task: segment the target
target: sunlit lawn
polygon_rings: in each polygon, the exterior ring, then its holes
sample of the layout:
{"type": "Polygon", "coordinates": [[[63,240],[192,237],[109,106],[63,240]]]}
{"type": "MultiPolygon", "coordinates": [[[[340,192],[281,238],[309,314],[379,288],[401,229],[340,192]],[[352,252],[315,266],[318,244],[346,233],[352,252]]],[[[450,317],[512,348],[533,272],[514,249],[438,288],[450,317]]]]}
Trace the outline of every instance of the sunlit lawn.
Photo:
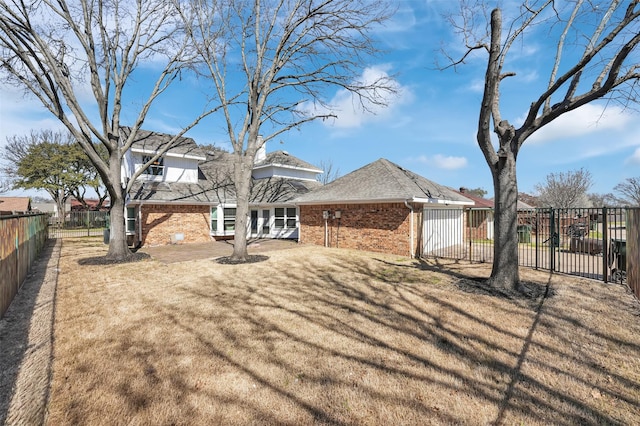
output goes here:
{"type": "Polygon", "coordinates": [[[639,424],[640,416],[640,307],[626,287],[523,269],[521,273],[532,296],[527,298],[491,291],[472,278],[489,274],[488,265],[425,262],[376,254],[305,246],[267,253],[268,261],[234,266],[203,260],[166,264],[153,260],[121,265],[95,266],[85,259],[103,255],[106,249],[99,239],[65,240],[62,252],[56,309],[54,370],[48,421],[50,425],[81,424],[183,425],[246,424],[489,424],[639,424]]]}

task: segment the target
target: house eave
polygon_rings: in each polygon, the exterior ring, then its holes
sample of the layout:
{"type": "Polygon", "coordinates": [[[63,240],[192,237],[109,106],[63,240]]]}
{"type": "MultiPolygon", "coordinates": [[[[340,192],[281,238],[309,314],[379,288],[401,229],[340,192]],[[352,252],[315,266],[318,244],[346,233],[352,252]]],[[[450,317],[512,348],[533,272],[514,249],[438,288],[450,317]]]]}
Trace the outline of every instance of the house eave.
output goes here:
{"type": "Polygon", "coordinates": [[[201,205],[216,206],[223,203],[216,201],[211,201],[177,200],[146,200],[130,199],[127,203],[127,205],[147,205],[151,204],[158,205],[201,205]]]}
{"type": "MultiPolygon", "coordinates": [[[[189,159],[197,160],[202,161],[206,161],[206,157],[197,155],[175,153],[168,150],[164,155],[170,157],[189,159]]],[[[154,155],[159,152],[156,150],[150,150],[138,148],[133,148],[130,150],[134,153],[137,153],[150,155],[154,155]]]]}
{"type": "Polygon", "coordinates": [[[418,198],[414,197],[410,202],[425,204],[429,204],[446,205],[444,206],[453,205],[465,206],[468,205],[476,205],[473,201],[470,203],[466,201],[458,201],[442,199],[426,198],[418,198]]]}
{"type": "Polygon", "coordinates": [[[278,167],[283,168],[308,172],[312,172],[318,174],[324,173],[323,172],[323,170],[311,168],[299,167],[285,164],[275,163],[269,163],[267,164],[261,165],[253,167],[253,170],[257,170],[264,169],[271,167],[278,167]]]}

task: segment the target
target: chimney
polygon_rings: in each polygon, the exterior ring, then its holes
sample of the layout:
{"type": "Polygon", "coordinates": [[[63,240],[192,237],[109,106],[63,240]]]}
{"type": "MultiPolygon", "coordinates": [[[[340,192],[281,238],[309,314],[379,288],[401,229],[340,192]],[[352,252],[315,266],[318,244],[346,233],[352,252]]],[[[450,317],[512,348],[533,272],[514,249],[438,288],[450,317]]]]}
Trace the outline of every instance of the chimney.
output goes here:
{"type": "Polygon", "coordinates": [[[266,142],[263,141],[263,138],[260,134],[257,138],[258,151],[257,149],[254,161],[254,164],[258,164],[266,159],[266,142]]]}

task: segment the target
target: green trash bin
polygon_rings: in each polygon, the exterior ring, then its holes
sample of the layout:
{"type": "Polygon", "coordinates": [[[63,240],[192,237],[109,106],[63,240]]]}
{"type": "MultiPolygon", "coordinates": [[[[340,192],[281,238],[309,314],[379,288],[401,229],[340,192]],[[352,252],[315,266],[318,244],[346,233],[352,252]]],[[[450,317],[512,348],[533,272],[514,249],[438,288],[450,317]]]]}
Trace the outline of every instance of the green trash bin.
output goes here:
{"type": "Polygon", "coordinates": [[[531,235],[532,227],[533,226],[529,225],[524,224],[526,225],[518,225],[517,229],[518,237],[518,242],[521,243],[531,243],[531,235]]]}
{"type": "Polygon", "coordinates": [[[609,256],[609,265],[611,269],[611,273],[614,280],[619,281],[626,280],[626,240],[620,239],[611,239],[611,246],[609,256]]]}

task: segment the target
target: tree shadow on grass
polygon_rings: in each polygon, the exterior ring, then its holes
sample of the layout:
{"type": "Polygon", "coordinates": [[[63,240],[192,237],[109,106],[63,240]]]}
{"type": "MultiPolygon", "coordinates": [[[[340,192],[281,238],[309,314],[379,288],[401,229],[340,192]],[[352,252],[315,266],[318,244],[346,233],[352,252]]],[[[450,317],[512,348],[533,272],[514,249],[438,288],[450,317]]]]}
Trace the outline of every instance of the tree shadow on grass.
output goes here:
{"type": "MultiPolygon", "coordinates": [[[[586,322],[577,310],[566,311],[567,305],[581,302],[557,298],[558,303],[542,304],[543,299],[513,299],[484,285],[470,274],[442,267],[438,272],[454,277],[448,280],[413,261],[394,261],[383,258],[348,257],[328,251],[321,255],[279,257],[277,262],[238,268],[237,280],[230,285],[228,278],[208,274],[172,286],[169,292],[145,292],[150,304],[149,317],[130,323],[117,333],[126,346],[113,354],[113,363],[131,356],[154,390],[164,385],[177,390],[181,408],[197,416],[198,405],[188,403],[195,395],[229,412],[241,412],[246,423],[319,423],[323,424],[392,423],[402,417],[406,424],[483,422],[508,423],[518,419],[564,425],[622,423],[598,402],[559,386],[565,380],[634,409],[633,391],[640,386],[634,377],[626,377],[614,368],[605,369],[575,350],[569,338],[602,333],[597,324],[586,322]],[[178,368],[163,376],[159,366],[174,365],[185,359],[197,358],[219,366],[210,377],[214,381],[229,380],[229,386],[244,384],[247,390],[222,392],[215,386],[199,387],[198,382],[186,380],[178,368]],[[148,324],[154,324],[149,330],[165,327],[171,337],[159,344],[147,333],[148,324]],[[481,421],[476,410],[485,405],[489,406],[481,421]],[[612,387],[601,379],[613,380],[619,387],[612,387]],[[533,312],[528,305],[538,300],[539,304],[533,312]],[[566,327],[576,333],[557,333],[566,327]],[[260,398],[252,398],[252,392],[260,392],[260,398]],[[580,368],[567,367],[567,361],[580,368]]],[[[129,377],[122,377],[116,389],[135,411],[147,409],[145,390],[128,389],[129,377]]],[[[623,345],[637,351],[633,338],[627,342],[601,334],[602,344],[623,345]]],[[[542,281],[535,284],[542,289],[551,285],[542,281]]],[[[185,365],[185,374],[196,366],[185,365]]]]}
{"type": "Polygon", "coordinates": [[[143,261],[151,259],[151,257],[149,254],[142,252],[134,252],[129,255],[123,259],[109,259],[105,256],[100,256],[84,258],[78,260],[78,264],[83,266],[87,265],[91,265],[95,266],[100,265],[113,265],[131,263],[143,261]]]}
{"type": "Polygon", "coordinates": [[[215,258],[215,262],[219,264],[230,265],[236,265],[256,263],[263,262],[269,259],[269,256],[263,255],[249,255],[244,259],[234,259],[230,256],[221,257],[216,259],[215,258]]]}

